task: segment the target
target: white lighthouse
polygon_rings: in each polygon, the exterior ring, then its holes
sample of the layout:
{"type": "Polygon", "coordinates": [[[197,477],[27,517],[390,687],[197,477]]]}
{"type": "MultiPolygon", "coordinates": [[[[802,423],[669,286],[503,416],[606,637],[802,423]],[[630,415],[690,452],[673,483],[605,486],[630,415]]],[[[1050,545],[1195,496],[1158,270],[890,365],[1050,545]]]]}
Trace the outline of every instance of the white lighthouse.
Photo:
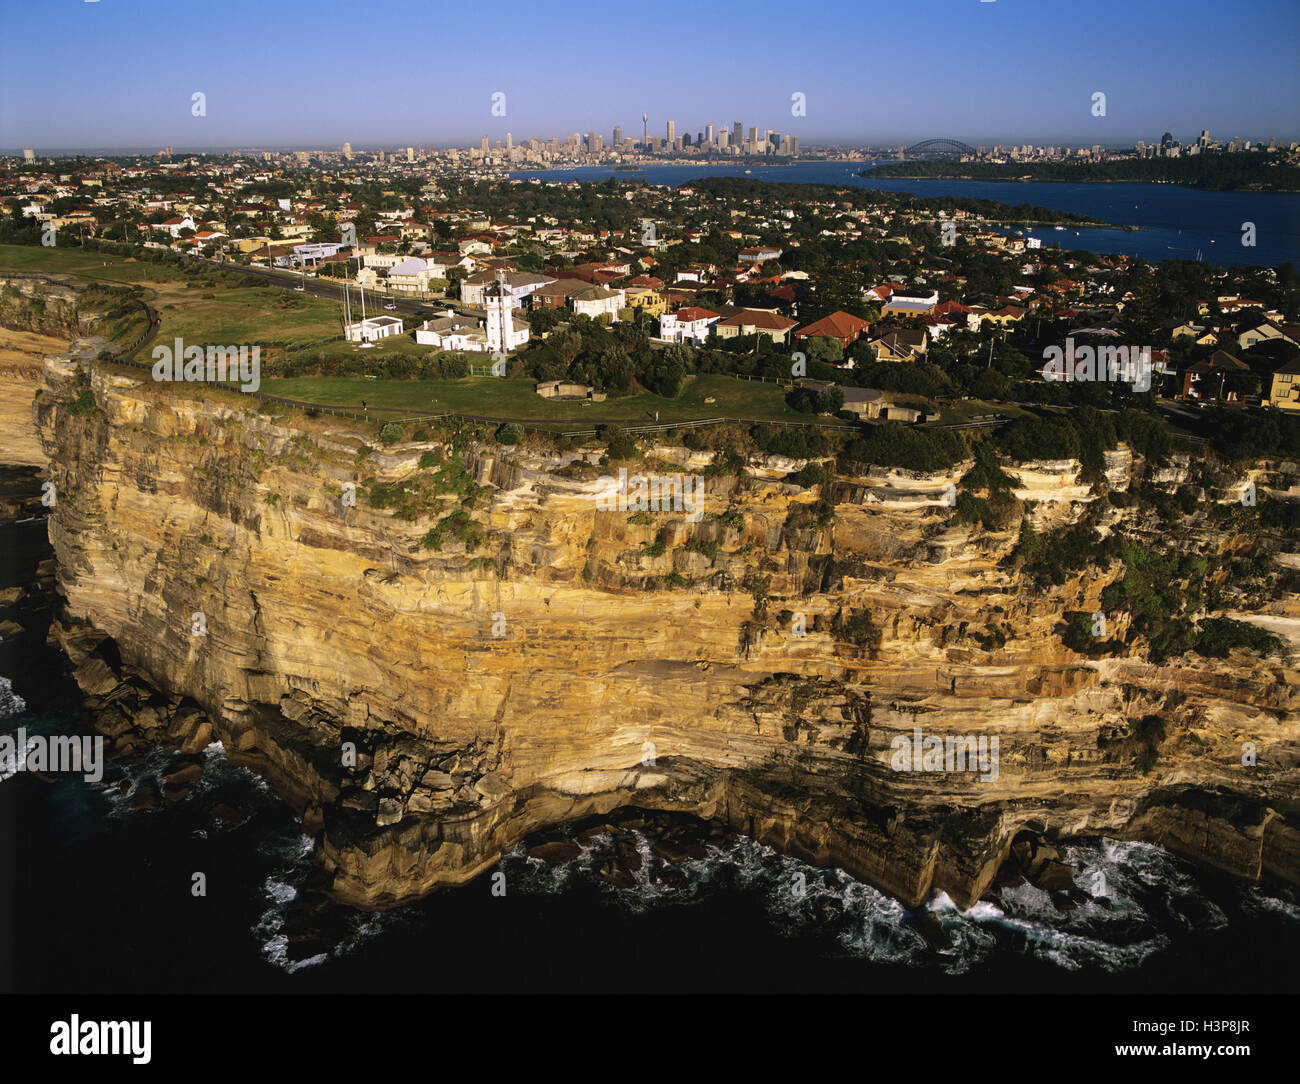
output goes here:
{"type": "Polygon", "coordinates": [[[518,348],[528,339],[527,327],[516,333],[513,312],[513,297],[498,281],[484,290],[483,297],[486,313],[486,335],[488,352],[494,354],[498,352],[508,353],[518,348]]]}

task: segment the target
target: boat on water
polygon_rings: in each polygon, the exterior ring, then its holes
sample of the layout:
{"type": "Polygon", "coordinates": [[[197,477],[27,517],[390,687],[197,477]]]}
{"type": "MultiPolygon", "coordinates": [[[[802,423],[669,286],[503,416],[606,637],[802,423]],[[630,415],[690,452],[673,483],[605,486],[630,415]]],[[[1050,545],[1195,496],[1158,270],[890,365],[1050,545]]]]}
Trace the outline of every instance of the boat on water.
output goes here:
{"type": "Polygon", "coordinates": [[[644,172],[644,167],[637,165],[619,165],[613,168],[615,172],[644,172]]]}
{"type": "Polygon", "coordinates": [[[751,174],[752,170],[749,169],[745,169],[744,172],[746,174],[751,174]]]}
{"type": "Polygon", "coordinates": [[[1059,225],[1054,227],[1054,230],[1059,231],[1064,231],[1066,227],[1060,226],[1059,225]]]}

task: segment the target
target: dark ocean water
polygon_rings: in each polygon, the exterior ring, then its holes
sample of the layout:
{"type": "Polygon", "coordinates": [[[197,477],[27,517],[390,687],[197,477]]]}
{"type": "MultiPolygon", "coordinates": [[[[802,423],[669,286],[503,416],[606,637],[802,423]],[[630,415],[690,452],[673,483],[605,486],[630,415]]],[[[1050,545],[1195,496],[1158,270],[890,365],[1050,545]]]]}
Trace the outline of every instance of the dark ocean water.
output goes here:
{"type": "Polygon", "coordinates": [[[868,163],[808,162],[786,166],[696,165],[649,166],[640,173],[619,173],[605,167],[511,173],[511,177],[559,180],[600,181],[609,177],[675,186],[703,177],[744,177],[765,181],[836,184],[910,193],[921,197],[954,196],[994,200],[1012,205],[1023,203],[1077,213],[1111,224],[1142,227],[1139,231],[1037,228],[1025,232],[1042,239],[1043,245],[1141,257],[1151,261],[1197,258],[1222,265],[1277,266],[1287,261],[1300,262],[1300,194],[1204,192],[1172,185],[1118,183],[1106,184],[880,179],[855,176],[868,163]],[[1253,248],[1242,245],[1244,222],[1254,222],[1257,242],[1253,248]]]}
{"type": "MultiPolygon", "coordinates": [[[[519,848],[501,862],[507,893],[493,896],[489,877],[380,915],[333,907],[312,919],[318,943],[310,950],[290,952],[287,936],[313,875],[312,842],[259,778],[232,765],[215,743],[205,753],[204,776],[187,800],[132,812],[125,783],[157,777],[168,756],[161,748],[119,765],[102,786],[66,775],[48,783],[24,771],[0,782],[0,988],[31,992],[490,992],[496,991],[1198,992],[1300,991],[1300,897],[1277,886],[1244,886],[1199,870],[1154,846],[1097,839],[1077,842],[1065,851],[1083,889],[1114,901],[1109,912],[1092,903],[1060,914],[1046,894],[1026,884],[961,913],[942,895],[928,903],[952,941],[952,950],[936,951],[907,926],[900,904],[836,870],[812,868],[744,838],[681,861],[675,888],[642,873],[631,887],[615,888],[592,876],[613,845],[607,835],[584,840],[579,858],[549,866],[519,848]],[[207,896],[190,894],[195,872],[206,875],[207,896]]],[[[0,645],[0,731],[71,732],[87,724],[62,656],[46,647],[40,612],[28,615],[29,635],[0,645]]],[[[29,582],[48,549],[41,523],[0,526],[0,587],[29,582]]],[[[648,860],[650,840],[634,831],[630,840],[648,860]]]]}

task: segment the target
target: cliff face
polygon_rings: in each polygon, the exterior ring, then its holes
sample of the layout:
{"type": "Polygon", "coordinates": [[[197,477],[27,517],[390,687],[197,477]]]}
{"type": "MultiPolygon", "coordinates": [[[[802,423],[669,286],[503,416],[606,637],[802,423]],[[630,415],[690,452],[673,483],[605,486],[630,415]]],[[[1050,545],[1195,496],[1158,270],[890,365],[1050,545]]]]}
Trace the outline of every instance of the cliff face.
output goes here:
{"type": "MultiPolygon", "coordinates": [[[[998,564],[1016,536],[955,525],[942,495],[962,474],[916,478],[901,472],[838,481],[834,525],[818,527],[815,495],[779,479],[797,463],[770,460],[707,482],[706,517],[597,510],[598,470],[490,445],[463,447],[463,465],[486,492],[466,513],[486,532],[482,548],[466,553],[461,520],[440,532],[441,550],[419,546],[428,529],[459,507],[453,448],[434,441],[355,456],[360,437],[320,423],[273,420],[236,395],[193,397],[97,369],[92,382],[97,412],[71,414],[73,364],[49,359],[34,415],[59,491],[50,526],[66,608],[58,634],[105,729],[123,750],[155,736],[195,749],[218,736],[237,759],[260,769],[323,837],[322,856],[339,898],[380,907],[477,875],[526,834],[546,825],[627,805],[698,812],[815,862],[837,865],[914,905],[939,888],[965,906],[985,892],[1019,830],[1148,838],[1248,879],[1268,874],[1300,883],[1300,737],[1291,664],[1237,653],[1222,661],[1187,655],[1158,667],[1135,656],[1088,660],[1067,649],[1055,631],[1065,611],[1094,611],[1116,569],[1081,576],[1044,595],[998,564]],[[915,732],[997,741],[996,771],[897,771],[894,739],[915,732]],[[1138,768],[1130,735],[1153,713],[1166,722],[1149,772],[1138,768]],[[859,646],[831,630],[864,608],[881,632],[878,646],[859,646]],[[1254,746],[1255,765],[1243,766],[1243,743],[1254,746]]],[[[1074,463],[1021,466],[1017,489],[1041,524],[1069,522],[1091,497],[1074,463]]],[[[700,472],[708,457],[661,447],[657,472],[700,472]]],[[[1295,649],[1300,610],[1293,598],[1269,618],[1295,649]]],[[[1111,483],[1122,487],[1140,466],[1121,448],[1107,462],[1111,483]]],[[[1220,552],[1239,542],[1206,526],[1185,541],[1220,552]]],[[[1295,465],[1257,475],[1258,484],[1286,490],[1297,482],[1295,465]]]]}
{"type": "MultiPolygon", "coordinates": [[[[89,361],[109,340],[94,335],[102,320],[102,307],[86,303],[86,294],[72,282],[49,276],[0,274],[0,466],[45,466],[46,458],[32,423],[32,401],[40,381],[44,356],[73,349],[75,355],[89,361]]],[[[6,506],[0,497],[0,510],[6,506]]]]}

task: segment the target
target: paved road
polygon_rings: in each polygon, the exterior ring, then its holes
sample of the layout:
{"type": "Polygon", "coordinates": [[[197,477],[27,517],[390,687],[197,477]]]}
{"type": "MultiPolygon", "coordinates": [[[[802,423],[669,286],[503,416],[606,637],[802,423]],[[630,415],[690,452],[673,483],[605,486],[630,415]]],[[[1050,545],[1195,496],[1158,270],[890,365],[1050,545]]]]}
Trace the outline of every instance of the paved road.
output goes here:
{"type": "MultiPolygon", "coordinates": [[[[324,277],[307,277],[305,281],[301,273],[297,272],[242,265],[231,261],[207,260],[199,257],[193,259],[209,263],[216,267],[235,270],[259,276],[283,288],[292,290],[305,285],[304,292],[314,297],[332,300],[340,304],[344,303],[344,289],[342,281],[324,277]]],[[[397,294],[390,298],[385,292],[368,290],[366,294],[366,316],[382,315],[387,311],[403,315],[429,315],[450,308],[468,314],[474,314],[474,310],[465,309],[456,301],[406,299],[397,294]],[[395,307],[390,310],[384,307],[390,303],[395,307]]],[[[357,285],[350,283],[348,288],[355,318],[359,319],[360,304],[357,285]]]]}

